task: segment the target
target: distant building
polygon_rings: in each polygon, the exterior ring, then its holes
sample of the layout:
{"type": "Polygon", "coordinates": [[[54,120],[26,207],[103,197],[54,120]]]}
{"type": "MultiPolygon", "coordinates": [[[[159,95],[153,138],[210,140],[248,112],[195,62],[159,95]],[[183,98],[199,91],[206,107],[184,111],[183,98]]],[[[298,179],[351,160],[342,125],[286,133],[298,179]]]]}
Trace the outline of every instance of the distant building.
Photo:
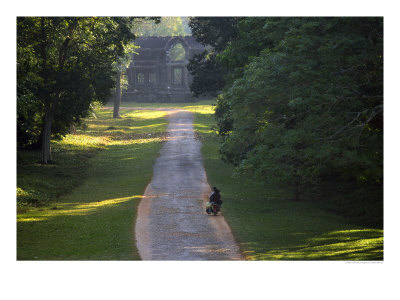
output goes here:
{"type": "Polygon", "coordinates": [[[138,55],[134,54],[130,65],[127,71],[129,86],[122,96],[122,101],[153,102],[174,102],[195,101],[189,87],[192,79],[186,67],[190,58],[192,58],[194,54],[198,54],[204,51],[204,46],[196,42],[194,38],[190,36],[176,37],[142,37],[135,40],[135,44],[141,47],[137,51],[138,55]]]}

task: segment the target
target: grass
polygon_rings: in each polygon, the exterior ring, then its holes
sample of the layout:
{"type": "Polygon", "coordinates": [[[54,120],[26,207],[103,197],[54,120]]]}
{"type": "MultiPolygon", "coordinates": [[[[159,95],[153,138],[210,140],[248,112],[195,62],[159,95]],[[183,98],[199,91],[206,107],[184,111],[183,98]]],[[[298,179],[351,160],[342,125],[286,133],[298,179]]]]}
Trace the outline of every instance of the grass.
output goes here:
{"type": "MultiPolygon", "coordinates": [[[[192,108],[193,110],[197,109],[201,110],[202,109],[206,109],[211,106],[215,104],[215,100],[209,99],[205,99],[207,100],[200,100],[196,102],[188,103],[176,102],[178,103],[154,103],[132,102],[122,102],[121,104],[121,108],[126,107],[130,108],[135,107],[146,108],[179,108],[191,110],[192,108]]],[[[110,102],[105,105],[105,107],[114,107],[114,102],[110,102]]]]}
{"type": "Polygon", "coordinates": [[[260,186],[250,181],[243,176],[232,176],[234,171],[232,166],[220,160],[218,153],[219,139],[213,129],[215,125],[212,106],[208,105],[201,108],[190,108],[195,114],[195,128],[199,133],[203,143],[202,152],[206,171],[210,185],[215,186],[221,189],[224,202],[224,214],[247,260],[383,260],[383,230],[378,227],[374,228],[353,224],[352,220],[343,216],[331,213],[323,205],[310,202],[297,202],[286,200],[292,196],[290,191],[282,188],[260,186]]]}
{"type": "MultiPolygon", "coordinates": [[[[55,143],[53,151],[56,164],[45,166],[36,163],[39,153],[29,152],[18,153],[18,196],[19,202],[17,248],[18,259],[88,259],[109,260],[139,259],[133,240],[133,229],[137,206],[145,187],[151,180],[152,166],[161,146],[162,134],[165,128],[164,112],[121,110],[122,119],[112,119],[112,111],[98,111],[98,119],[89,119],[87,130],[80,130],[78,135],[69,135],[63,141],[55,143]]],[[[173,107],[191,110],[195,115],[194,126],[203,143],[202,152],[209,183],[221,189],[224,202],[223,212],[247,260],[383,260],[383,229],[354,224],[351,219],[329,212],[330,207],[310,202],[295,202],[286,200],[291,197],[290,191],[282,188],[260,186],[243,177],[233,176],[233,168],[219,159],[218,152],[219,139],[214,129],[213,100],[207,100],[194,103],[122,103],[122,107],[173,107]]]]}
{"type": "Polygon", "coordinates": [[[121,111],[122,119],[112,119],[112,111],[97,111],[97,119],[88,119],[86,130],[79,130],[77,135],[69,135],[61,141],[53,143],[53,158],[57,164],[44,166],[37,163],[38,153],[25,151],[18,153],[18,172],[17,189],[19,208],[17,219],[17,260],[134,260],[139,258],[134,242],[134,222],[136,218],[136,209],[146,186],[151,180],[153,163],[161,147],[162,136],[166,126],[165,113],[158,111],[121,111]]]}

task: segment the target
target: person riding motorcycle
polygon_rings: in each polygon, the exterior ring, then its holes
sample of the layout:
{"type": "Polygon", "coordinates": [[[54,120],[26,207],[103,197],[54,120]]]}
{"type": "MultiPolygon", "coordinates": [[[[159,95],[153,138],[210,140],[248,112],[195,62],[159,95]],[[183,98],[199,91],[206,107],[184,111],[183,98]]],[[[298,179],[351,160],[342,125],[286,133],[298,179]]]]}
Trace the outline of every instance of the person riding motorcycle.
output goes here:
{"type": "Polygon", "coordinates": [[[216,187],[213,187],[213,191],[209,198],[211,203],[216,203],[218,206],[218,210],[220,210],[223,201],[222,201],[220,193],[220,189],[219,191],[216,187]]]}

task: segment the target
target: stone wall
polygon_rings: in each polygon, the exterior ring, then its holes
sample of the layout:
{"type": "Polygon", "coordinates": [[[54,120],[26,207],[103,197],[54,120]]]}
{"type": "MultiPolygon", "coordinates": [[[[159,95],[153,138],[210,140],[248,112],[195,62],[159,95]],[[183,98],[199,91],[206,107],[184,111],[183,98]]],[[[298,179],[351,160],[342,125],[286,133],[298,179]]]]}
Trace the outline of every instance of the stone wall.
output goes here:
{"type": "Polygon", "coordinates": [[[151,102],[184,102],[197,101],[198,99],[193,97],[190,89],[190,85],[192,78],[186,67],[191,57],[195,54],[201,53],[205,48],[195,41],[193,37],[148,37],[135,40],[135,44],[139,45],[138,55],[134,54],[132,58],[132,62],[127,70],[128,80],[128,88],[122,95],[122,101],[151,102]],[[181,60],[172,60],[170,56],[171,49],[177,44],[181,44],[185,52],[185,58],[181,60]]]}

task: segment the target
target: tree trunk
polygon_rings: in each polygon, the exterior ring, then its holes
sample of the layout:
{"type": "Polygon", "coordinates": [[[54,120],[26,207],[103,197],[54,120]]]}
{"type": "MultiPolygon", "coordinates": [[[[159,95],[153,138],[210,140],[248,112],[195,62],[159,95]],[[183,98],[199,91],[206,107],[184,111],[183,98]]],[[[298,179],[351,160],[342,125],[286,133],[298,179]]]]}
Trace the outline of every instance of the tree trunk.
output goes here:
{"type": "Polygon", "coordinates": [[[116,95],[114,99],[114,105],[113,118],[120,118],[120,112],[119,114],[121,99],[121,75],[122,75],[120,71],[118,71],[117,76],[116,91],[116,95]]]}
{"type": "Polygon", "coordinates": [[[70,134],[77,134],[77,132],[76,127],[74,123],[71,123],[70,128],[70,134]]]}
{"type": "MultiPolygon", "coordinates": [[[[53,116],[52,109],[48,95],[43,97],[44,99],[45,112],[43,125],[42,138],[42,153],[41,162],[44,164],[48,164],[51,160],[51,146],[50,148],[51,129],[53,116]]],[[[46,83],[49,76],[47,65],[47,54],[46,50],[48,45],[46,33],[46,24],[47,18],[41,18],[41,41],[40,46],[41,52],[40,52],[43,62],[43,68],[41,72],[41,76],[46,83]]]]}
{"type": "Polygon", "coordinates": [[[42,138],[42,162],[43,164],[47,164],[52,161],[51,152],[51,147],[50,143],[51,137],[51,130],[53,117],[53,113],[51,109],[49,104],[47,103],[45,106],[45,114],[43,131],[42,138]]]}

